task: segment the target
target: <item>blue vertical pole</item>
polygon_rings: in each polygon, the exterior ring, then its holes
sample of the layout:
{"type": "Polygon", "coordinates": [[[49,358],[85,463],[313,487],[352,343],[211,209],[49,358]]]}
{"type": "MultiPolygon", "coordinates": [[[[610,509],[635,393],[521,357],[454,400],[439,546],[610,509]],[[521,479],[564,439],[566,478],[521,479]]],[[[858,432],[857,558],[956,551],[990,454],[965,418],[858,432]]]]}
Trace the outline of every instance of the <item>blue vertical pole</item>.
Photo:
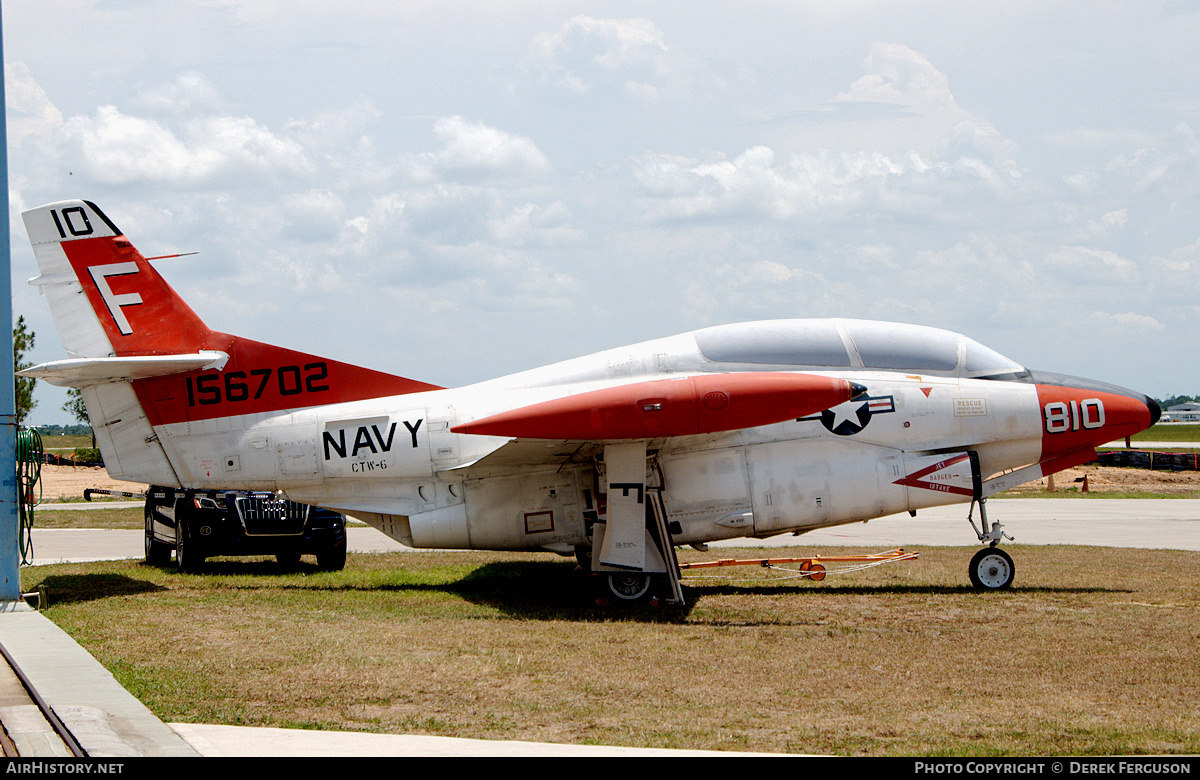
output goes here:
{"type": "Polygon", "coordinates": [[[0,349],[0,609],[20,603],[20,564],[18,514],[18,491],[16,469],[16,416],[15,379],[13,369],[11,260],[6,115],[5,107],[2,14],[0,10],[0,286],[0,327],[3,331],[0,342],[8,346],[0,349]]]}

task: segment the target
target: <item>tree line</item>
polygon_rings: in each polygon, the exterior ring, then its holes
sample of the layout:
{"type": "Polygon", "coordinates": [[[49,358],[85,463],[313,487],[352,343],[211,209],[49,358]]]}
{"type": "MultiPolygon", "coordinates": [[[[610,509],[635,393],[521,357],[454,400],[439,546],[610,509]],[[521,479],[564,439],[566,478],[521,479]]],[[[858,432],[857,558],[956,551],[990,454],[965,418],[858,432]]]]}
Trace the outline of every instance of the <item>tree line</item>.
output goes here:
{"type": "MultiPolygon", "coordinates": [[[[68,393],[68,400],[61,408],[72,415],[81,424],[64,426],[60,425],[36,426],[37,431],[45,435],[92,435],[93,432],[78,388],[69,388],[68,393]]],[[[27,361],[26,356],[35,346],[36,335],[28,326],[24,319],[23,315],[19,315],[12,331],[13,343],[14,373],[32,367],[33,363],[27,361]]],[[[24,377],[15,377],[15,419],[18,427],[25,427],[30,414],[37,405],[37,400],[33,397],[36,384],[36,379],[24,377]]]]}

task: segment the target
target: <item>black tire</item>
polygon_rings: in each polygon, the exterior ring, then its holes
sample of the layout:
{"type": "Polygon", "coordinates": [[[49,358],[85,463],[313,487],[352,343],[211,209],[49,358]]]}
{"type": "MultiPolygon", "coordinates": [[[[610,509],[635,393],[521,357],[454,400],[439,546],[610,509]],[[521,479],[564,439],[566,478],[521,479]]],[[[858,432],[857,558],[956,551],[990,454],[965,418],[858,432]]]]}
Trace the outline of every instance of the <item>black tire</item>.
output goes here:
{"type": "Polygon", "coordinates": [[[339,571],[345,568],[347,549],[347,541],[344,534],[337,543],[329,548],[316,554],[318,568],[328,571],[339,571]]]}
{"type": "Polygon", "coordinates": [[[177,512],[176,543],[176,565],[181,572],[194,573],[202,568],[206,557],[198,547],[196,540],[191,536],[187,521],[179,517],[177,512]]]}
{"type": "Polygon", "coordinates": [[[1000,590],[1007,589],[1011,586],[1015,573],[1015,567],[1011,557],[1003,550],[998,547],[988,547],[980,550],[973,556],[969,568],[969,577],[974,588],[978,590],[1000,590]]]}
{"type": "Polygon", "coordinates": [[[153,498],[147,497],[145,508],[145,557],[147,564],[155,566],[162,566],[169,563],[172,549],[170,545],[153,538],[153,498]]]}
{"type": "Polygon", "coordinates": [[[647,600],[650,594],[653,578],[651,574],[640,572],[611,572],[603,577],[608,595],[618,600],[619,603],[630,604],[640,603],[647,600]]]}

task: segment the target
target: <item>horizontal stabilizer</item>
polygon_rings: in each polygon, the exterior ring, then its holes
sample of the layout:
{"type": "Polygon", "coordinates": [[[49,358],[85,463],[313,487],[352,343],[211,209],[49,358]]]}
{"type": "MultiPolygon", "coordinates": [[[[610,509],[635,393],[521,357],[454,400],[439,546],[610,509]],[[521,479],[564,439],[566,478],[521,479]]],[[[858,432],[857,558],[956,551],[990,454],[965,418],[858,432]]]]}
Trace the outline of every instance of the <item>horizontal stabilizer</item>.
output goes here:
{"type": "Polygon", "coordinates": [[[866,392],[866,388],[841,378],[798,373],[770,372],[747,372],[697,375],[675,379],[640,382],[596,390],[523,407],[453,427],[455,433],[501,436],[513,438],[595,440],[609,441],[707,434],[768,425],[798,418],[836,406],[866,392]]]}
{"type": "Polygon", "coordinates": [[[222,369],[230,357],[224,351],[206,351],[190,354],[66,359],[42,364],[17,372],[18,376],[40,379],[57,386],[68,387],[83,387],[113,381],[126,381],[171,375],[195,370],[222,369]]]}

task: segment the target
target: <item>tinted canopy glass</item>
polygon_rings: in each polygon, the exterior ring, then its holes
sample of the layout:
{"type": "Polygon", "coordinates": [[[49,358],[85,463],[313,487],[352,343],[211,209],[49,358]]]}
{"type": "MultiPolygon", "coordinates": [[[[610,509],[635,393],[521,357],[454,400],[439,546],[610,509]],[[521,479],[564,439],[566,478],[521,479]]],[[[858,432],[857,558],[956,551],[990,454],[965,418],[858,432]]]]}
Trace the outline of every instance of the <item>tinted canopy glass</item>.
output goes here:
{"type": "Polygon", "coordinates": [[[846,326],[866,368],[894,370],[951,372],[957,366],[959,334],[932,328],[892,323],[851,321],[846,326]]]}
{"type": "Polygon", "coordinates": [[[804,366],[851,367],[852,363],[833,320],[789,320],[783,321],[746,323],[709,328],[695,332],[696,341],[704,357],[715,362],[804,366]]]}
{"type": "Polygon", "coordinates": [[[994,351],[957,333],[919,325],[861,320],[827,319],[799,319],[734,324],[703,329],[694,333],[700,351],[707,360],[720,363],[839,368],[848,368],[860,365],[869,369],[982,376],[1024,371],[1023,367],[994,351]],[[964,359],[960,365],[960,348],[964,359]]]}

